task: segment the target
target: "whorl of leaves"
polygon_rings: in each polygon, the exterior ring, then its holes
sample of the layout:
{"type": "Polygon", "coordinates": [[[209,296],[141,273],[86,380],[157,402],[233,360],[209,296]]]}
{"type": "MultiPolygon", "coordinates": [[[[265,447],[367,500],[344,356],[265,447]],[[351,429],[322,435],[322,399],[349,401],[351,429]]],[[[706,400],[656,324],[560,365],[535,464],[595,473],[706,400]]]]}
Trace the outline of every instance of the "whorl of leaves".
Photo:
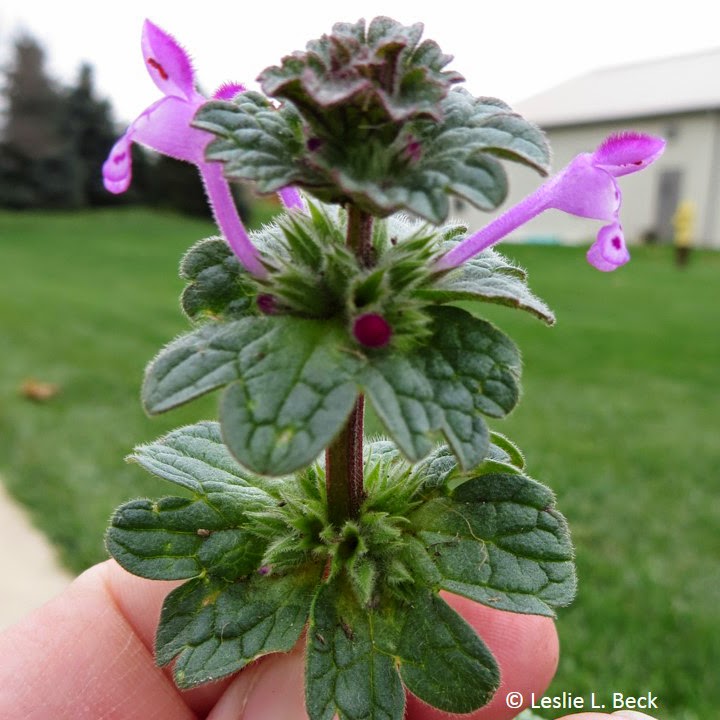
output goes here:
{"type": "Polygon", "coordinates": [[[311,124],[329,122],[328,112],[338,117],[359,113],[374,124],[388,122],[396,123],[420,117],[437,118],[437,104],[447,93],[451,85],[463,79],[457,72],[443,70],[453,57],[443,53],[433,40],[420,41],[423,29],[422,23],[405,26],[387,17],[376,17],[367,26],[363,18],[355,23],[337,23],[330,34],[308,43],[305,52],[297,52],[283,59],[281,65],[268,68],[258,78],[266,95],[292,102],[311,124]]]}

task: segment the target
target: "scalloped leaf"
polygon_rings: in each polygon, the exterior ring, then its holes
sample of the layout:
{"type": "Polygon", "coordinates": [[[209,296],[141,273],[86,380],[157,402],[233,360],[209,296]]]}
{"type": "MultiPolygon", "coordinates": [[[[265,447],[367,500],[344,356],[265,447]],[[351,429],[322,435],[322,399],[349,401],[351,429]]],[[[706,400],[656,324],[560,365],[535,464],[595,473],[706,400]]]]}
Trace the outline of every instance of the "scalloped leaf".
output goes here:
{"type": "Polygon", "coordinates": [[[335,323],[287,317],[250,317],[230,323],[206,325],[170,344],[147,369],[142,397],[149,412],[160,413],[222,386],[229,385],[221,401],[221,422],[224,439],[231,451],[245,467],[261,474],[281,475],[309,464],[334,437],[351,411],[357,395],[355,372],[362,363],[362,356],[353,354],[348,347],[347,333],[335,323]]]}
{"type": "Polygon", "coordinates": [[[260,192],[273,192],[307,177],[307,173],[303,174],[301,160],[304,147],[300,118],[290,105],[276,110],[260,93],[246,92],[238,96],[234,102],[215,100],[204,104],[195,116],[193,126],[217,135],[218,139],[211,142],[206,149],[206,160],[224,162],[226,177],[237,177],[255,182],[260,192]]]}
{"type": "Polygon", "coordinates": [[[411,521],[442,577],[441,588],[495,608],[515,612],[554,616],[553,608],[569,604],[575,593],[576,582],[573,561],[573,550],[565,520],[554,508],[554,496],[548,488],[519,473],[491,472],[493,465],[488,463],[488,473],[465,481],[447,495],[430,499],[411,515],[411,521]]]}
{"type": "Polygon", "coordinates": [[[424,588],[415,587],[395,649],[400,665],[400,675],[407,689],[429,705],[451,713],[466,713],[474,711],[489,702],[500,684],[500,674],[492,653],[465,620],[440,598],[424,588]]]}
{"type": "Polygon", "coordinates": [[[433,318],[432,335],[426,344],[404,354],[396,353],[376,356],[363,373],[363,384],[376,412],[392,437],[407,457],[415,462],[429,453],[433,447],[432,434],[440,430],[446,437],[462,468],[474,468],[487,454],[489,439],[488,429],[482,415],[502,417],[512,410],[519,397],[520,356],[511,340],[491,325],[458,308],[442,307],[428,311],[433,318]]]}
{"type": "Polygon", "coordinates": [[[405,694],[392,656],[383,650],[383,641],[376,629],[376,614],[362,609],[348,589],[344,593],[337,578],[322,585],[314,601],[308,634],[306,673],[306,707],[311,720],[331,720],[335,717],[345,720],[402,720],[405,706],[405,694]]]}
{"type": "Polygon", "coordinates": [[[192,497],[166,497],[158,500],[140,499],[127,502],[115,511],[105,539],[108,550],[125,569],[143,577],[168,580],[194,577],[202,573],[233,579],[256,570],[266,545],[241,528],[248,520],[247,513],[274,506],[277,501],[267,491],[268,481],[250,475],[240,467],[222,442],[218,423],[205,422],[179,429],[150,444],[138,447],[129,458],[154,474],[192,493],[192,497]]]}
{"type": "Polygon", "coordinates": [[[204,572],[211,576],[233,580],[256,570],[264,553],[264,544],[251,533],[231,526],[233,522],[229,517],[242,515],[247,506],[238,507],[233,495],[220,493],[214,507],[205,497],[197,500],[178,497],[166,497],[156,501],[145,499],[131,501],[118,508],[113,515],[106,537],[106,548],[123,568],[141,577],[163,580],[194,578],[204,572]]]}
{"type": "Polygon", "coordinates": [[[439,225],[449,212],[448,193],[462,197],[485,211],[495,209],[507,195],[506,174],[496,157],[522,163],[546,174],[550,162],[549,148],[542,132],[494,98],[474,98],[461,89],[439,92],[436,80],[445,73],[430,66],[435,62],[439,68],[448,60],[434,44],[424,44],[411,53],[412,39],[390,22],[386,29],[395,39],[387,41],[382,59],[366,53],[350,75],[341,71],[356,55],[363,42],[356,37],[365,27],[355,26],[336,41],[325,37],[309,45],[308,55],[285,57],[283,68],[271,68],[263,75],[267,91],[283,97],[301,109],[302,119],[289,104],[277,109],[256,93],[241,94],[236,104],[214,101],[201,108],[194,125],[220,136],[208,146],[206,158],[224,162],[226,178],[254,180],[265,193],[293,183],[326,202],[343,204],[350,202],[379,218],[405,209],[439,225]],[[394,84],[392,93],[373,75],[392,57],[394,62],[421,63],[394,84]]]}
{"type": "Polygon", "coordinates": [[[221,403],[220,415],[224,439],[230,449],[243,464],[261,474],[284,474],[308,465],[335,437],[352,410],[358,393],[355,375],[363,357],[349,352],[347,332],[335,323],[293,318],[278,318],[237,355],[238,380],[225,391],[221,403]]]}
{"type": "MultiPolygon", "coordinates": [[[[438,303],[458,302],[464,300],[490,302],[526,310],[550,325],[555,324],[555,316],[548,306],[531,292],[527,285],[525,272],[490,248],[442,275],[432,284],[417,290],[419,297],[438,303]]],[[[449,250],[455,243],[444,243],[444,250],[449,250]]]]}
{"type": "Polygon", "coordinates": [[[484,472],[492,463],[492,467],[519,472],[524,469],[524,459],[519,449],[507,437],[495,432],[490,432],[490,441],[487,454],[479,466],[464,474],[458,466],[457,459],[451,448],[446,445],[439,445],[427,456],[413,467],[412,471],[414,476],[421,480],[420,486],[425,490],[447,487],[452,488],[462,483],[474,473],[484,472]]]}
{"type": "Polygon", "coordinates": [[[252,317],[228,323],[208,323],[189,333],[181,336],[166,346],[147,367],[142,389],[142,399],[145,410],[150,414],[157,414],[181,405],[238,379],[237,359],[240,353],[246,345],[250,344],[267,329],[261,318],[252,317]]]}
{"type": "Polygon", "coordinates": [[[427,342],[405,350],[366,352],[352,341],[347,330],[335,322],[285,317],[249,317],[229,323],[208,324],[168,345],[149,367],[142,393],[148,412],[160,413],[227,384],[220,404],[223,439],[240,463],[256,473],[282,475],[311,463],[339,432],[361,390],[366,392],[385,427],[407,457],[417,461],[432,450],[434,433],[444,434],[464,469],[473,468],[484,458],[488,448],[488,430],[482,415],[502,417],[514,407],[519,395],[520,358],[516,346],[496,328],[455,307],[429,308],[432,334],[427,342]]]}
{"type": "Polygon", "coordinates": [[[191,247],[183,258],[180,268],[180,277],[189,281],[181,296],[181,306],[190,319],[196,320],[208,317],[214,319],[224,318],[233,319],[254,312],[256,289],[251,282],[249,276],[227,243],[223,239],[214,237],[202,240],[191,247]]]}
{"type": "Polygon", "coordinates": [[[226,497],[236,497],[238,501],[247,504],[267,503],[271,500],[267,491],[275,486],[276,482],[251,474],[238,464],[223,442],[219,422],[204,421],[199,423],[174,430],[154,442],[136,447],[127,460],[140,464],[144,469],[197,495],[206,496],[211,503],[226,497]]]}
{"type": "Polygon", "coordinates": [[[206,578],[193,579],[171,592],[164,601],[156,639],[156,660],[161,667],[175,659],[173,675],[179,688],[187,688],[227,676],[263,655],[274,652],[287,652],[295,646],[305,626],[315,588],[320,578],[320,568],[310,566],[285,576],[257,575],[235,582],[206,578]]]}
{"type": "Polygon", "coordinates": [[[389,17],[375,17],[366,28],[364,19],[353,24],[337,23],[330,34],[308,43],[306,52],[298,52],[283,58],[281,66],[268,67],[258,78],[266,95],[291,101],[300,111],[311,126],[336,128],[342,119],[350,115],[365,121],[361,125],[379,125],[403,122],[415,117],[436,117],[438,101],[445,96],[451,84],[463,80],[457,72],[443,70],[453,57],[442,53],[435,42],[426,41],[418,45],[423,29],[421,22],[407,27],[389,17]]]}

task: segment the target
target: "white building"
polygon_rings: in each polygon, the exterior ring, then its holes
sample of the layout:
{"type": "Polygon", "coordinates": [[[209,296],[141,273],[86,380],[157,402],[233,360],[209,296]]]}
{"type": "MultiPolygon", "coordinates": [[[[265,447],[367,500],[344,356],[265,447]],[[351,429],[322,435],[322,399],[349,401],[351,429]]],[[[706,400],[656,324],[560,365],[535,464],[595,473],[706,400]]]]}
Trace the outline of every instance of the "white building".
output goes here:
{"type": "MultiPolygon", "coordinates": [[[[624,196],[620,217],[629,243],[638,242],[651,236],[662,242],[672,239],[672,218],[680,201],[692,201],[696,210],[693,236],[697,245],[720,248],[720,50],[603,69],[578,77],[518,104],[513,108],[546,131],[553,150],[553,170],[559,170],[578,153],[591,151],[609,134],[623,130],[634,130],[664,137],[668,141],[664,155],[649,169],[618,179],[624,196]]],[[[517,240],[577,243],[592,241],[602,222],[582,219],[556,211],[548,211],[514,233],[512,237],[517,240]]],[[[531,169],[505,162],[510,181],[510,195],[503,207],[507,208],[536,187],[542,181],[531,169]]],[[[473,229],[485,224],[489,216],[465,205],[457,212],[473,229]]]]}

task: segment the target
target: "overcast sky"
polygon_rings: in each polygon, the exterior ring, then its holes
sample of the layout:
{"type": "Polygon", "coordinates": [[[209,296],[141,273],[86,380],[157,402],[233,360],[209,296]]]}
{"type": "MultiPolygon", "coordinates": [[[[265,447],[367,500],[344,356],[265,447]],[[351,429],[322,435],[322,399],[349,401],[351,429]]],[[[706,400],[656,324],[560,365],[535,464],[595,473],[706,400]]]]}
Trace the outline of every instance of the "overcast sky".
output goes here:
{"type": "Polygon", "coordinates": [[[81,60],[89,60],[95,67],[99,93],[111,99],[119,119],[130,120],[157,98],[157,89],[146,74],[138,45],[142,21],[146,16],[171,33],[192,53],[201,86],[208,92],[224,81],[233,80],[249,84],[263,68],[329,30],[333,22],[385,14],[407,23],[423,20],[427,36],[438,41],[444,51],[456,56],[452,67],[466,76],[468,89],[475,94],[498,96],[510,103],[527,98],[569,78],[600,67],[720,47],[720,28],[710,0],[684,0],[665,11],[660,3],[631,0],[605,0],[598,2],[547,0],[476,0],[460,3],[449,0],[408,2],[404,0],[346,0],[306,2],[278,0],[202,0],[195,4],[187,0],[127,0],[112,2],[105,0],[0,0],[0,60],[7,62],[13,36],[25,29],[41,40],[47,49],[49,69],[63,80],[72,79],[81,60]]]}

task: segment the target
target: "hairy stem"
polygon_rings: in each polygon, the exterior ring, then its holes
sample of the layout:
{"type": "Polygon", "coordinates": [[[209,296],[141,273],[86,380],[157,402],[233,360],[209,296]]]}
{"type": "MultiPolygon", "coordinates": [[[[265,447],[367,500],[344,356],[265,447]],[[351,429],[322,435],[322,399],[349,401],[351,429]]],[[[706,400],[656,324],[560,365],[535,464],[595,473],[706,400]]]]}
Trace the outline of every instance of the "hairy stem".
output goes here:
{"type": "MultiPolygon", "coordinates": [[[[344,427],[326,450],[326,485],[330,520],[337,527],[341,526],[345,520],[357,518],[360,508],[365,496],[363,481],[363,451],[364,397],[360,395],[344,427]]],[[[374,252],[372,242],[373,217],[350,204],[347,209],[347,231],[346,242],[363,266],[370,267],[374,262],[374,252]]]]}
{"type": "Polygon", "coordinates": [[[372,239],[373,216],[363,211],[352,205],[348,205],[347,210],[347,244],[352,250],[358,259],[361,265],[365,267],[371,267],[375,260],[372,239]]]}
{"type": "Polygon", "coordinates": [[[326,450],[326,482],[330,520],[337,527],[341,526],[345,520],[356,518],[364,498],[363,475],[363,431],[364,397],[360,395],[346,424],[340,433],[326,450]]]}

